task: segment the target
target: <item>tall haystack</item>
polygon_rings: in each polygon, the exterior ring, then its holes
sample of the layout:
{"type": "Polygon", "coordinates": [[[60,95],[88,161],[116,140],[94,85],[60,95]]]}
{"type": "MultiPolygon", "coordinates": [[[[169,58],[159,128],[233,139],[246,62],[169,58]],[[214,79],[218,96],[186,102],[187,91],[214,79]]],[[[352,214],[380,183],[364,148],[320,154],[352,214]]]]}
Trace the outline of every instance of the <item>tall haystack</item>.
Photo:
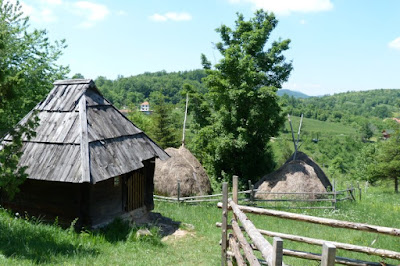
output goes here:
{"type": "MultiPolygon", "coordinates": [[[[255,184],[255,187],[264,192],[313,192],[317,193],[322,192],[326,192],[328,188],[332,187],[330,181],[320,167],[309,157],[305,153],[297,152],[295,161],[292,161],[293,155],[289,159],[284,165],[274,172],[265,176],[255,184]]],[[[282,196],[280,195],[272,195],[256,193],[256,198],[263,199],[271,199],[282,196]]],[[[315,198],[311,193],[309,198],[315,198]]]]}
{"type": "Polygon", "coordinates": [[[155,192],[162,195],[176,196],[178,190],[177,185],[179,179],[180,181],[180,195],[181,197],[196,195],[203,195],[211,193],[211,185],[208,176],[199,161],[193,156],[189,150],[183,146],[178,149],[174,148],[167,148],[165,151],[171,156],[167,161],[156,160],[155,173],[154,178],[155,192]]]}

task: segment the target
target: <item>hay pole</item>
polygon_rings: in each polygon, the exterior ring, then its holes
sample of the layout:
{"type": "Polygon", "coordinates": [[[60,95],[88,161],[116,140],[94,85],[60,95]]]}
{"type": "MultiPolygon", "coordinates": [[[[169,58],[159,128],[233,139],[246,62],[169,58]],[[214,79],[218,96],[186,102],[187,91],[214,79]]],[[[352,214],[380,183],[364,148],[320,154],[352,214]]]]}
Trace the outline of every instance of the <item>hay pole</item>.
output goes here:
{"type": "MultiPolygon", "coordinates": [[[[351,222],[340,220],[325,218],[318,217],[288,212],[275,210],[265,209],[247,206],[240,205],[236,205],[237,208],[246,213],[251,213],[261,215],[272,216],[281,218],[286,219],[306,222],[334,227],[339,228],[344,228],[375,233],[400,237],[400,229],[374,225],[371,225],[363,223],[351,222]]],[[[221,208],[223,204],[218,203],[217,207],[221,208]]]]}
{"type": "Polygon", "coordinates": [[[288,115],[288,118],[291,130],[293,143],[294,143],[294,147],[295,151],[294,153],[293,160],[297,159],[296,158],[297,151],[297,147],[294,135],[294,133],[292,124],[289,113],[288,115]]]}
{"type": "Polygon", "coordinates": [[[186,100],[185,113],[183,127],[182,142],[182,147],[186,146],[185,145],[185,131],[187,118],[188,102],[189,98],[188,96],[188,92],[186,95],[186,100]]]}

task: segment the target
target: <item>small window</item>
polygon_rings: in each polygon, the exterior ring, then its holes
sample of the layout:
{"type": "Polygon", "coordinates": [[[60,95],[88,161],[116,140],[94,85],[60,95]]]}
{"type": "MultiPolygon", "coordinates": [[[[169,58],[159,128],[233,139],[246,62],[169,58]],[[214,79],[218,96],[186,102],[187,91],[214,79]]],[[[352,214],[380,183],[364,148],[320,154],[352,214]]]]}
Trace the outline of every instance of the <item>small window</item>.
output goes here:
{"type": "Polygon", "coordinates": [[[120,177],[118,176],[116,177],[114,177],[114,187],[118,187],[120,183],[120,177]]]}

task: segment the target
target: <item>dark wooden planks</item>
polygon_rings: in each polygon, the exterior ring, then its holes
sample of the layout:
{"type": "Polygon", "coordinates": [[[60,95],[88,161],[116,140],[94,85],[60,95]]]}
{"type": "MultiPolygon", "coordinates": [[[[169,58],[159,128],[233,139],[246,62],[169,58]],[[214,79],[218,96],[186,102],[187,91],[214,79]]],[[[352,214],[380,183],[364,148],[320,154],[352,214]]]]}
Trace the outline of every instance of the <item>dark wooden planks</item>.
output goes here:
{"type": "Polygon", "coordinates": [[[68,182],[79,183],[81,175],[80,172],[80,149],[79,145],[60,145],[54,144],[32,143],[24,143],[22,150],[23,154],[20,160],[20,165],[28,167],[26,171],[30,179],[56,181],[60,181],[62,180],[68,182]]]}
{"type": "Polygon", "coordinates": [[[94,141],[104,139],[114,138],[116,137],[133,135],[143,132],[135,126],[128,120],[124,117],[112,106],[97,106],[88,108],[89,137],[89,141],[94,141]]]}

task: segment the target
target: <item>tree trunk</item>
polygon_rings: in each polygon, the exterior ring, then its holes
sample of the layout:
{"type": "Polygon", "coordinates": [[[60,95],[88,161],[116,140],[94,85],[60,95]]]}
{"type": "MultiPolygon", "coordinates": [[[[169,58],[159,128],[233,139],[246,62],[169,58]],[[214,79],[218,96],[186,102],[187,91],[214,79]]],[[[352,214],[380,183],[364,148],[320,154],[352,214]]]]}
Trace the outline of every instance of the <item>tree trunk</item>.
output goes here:
{"type": "Polygon", "coordinates": [[[395,183],[395,193],[399,193],[398,186],[398,177],[395,177],[395,181],[394,179],[395,183]]]}

